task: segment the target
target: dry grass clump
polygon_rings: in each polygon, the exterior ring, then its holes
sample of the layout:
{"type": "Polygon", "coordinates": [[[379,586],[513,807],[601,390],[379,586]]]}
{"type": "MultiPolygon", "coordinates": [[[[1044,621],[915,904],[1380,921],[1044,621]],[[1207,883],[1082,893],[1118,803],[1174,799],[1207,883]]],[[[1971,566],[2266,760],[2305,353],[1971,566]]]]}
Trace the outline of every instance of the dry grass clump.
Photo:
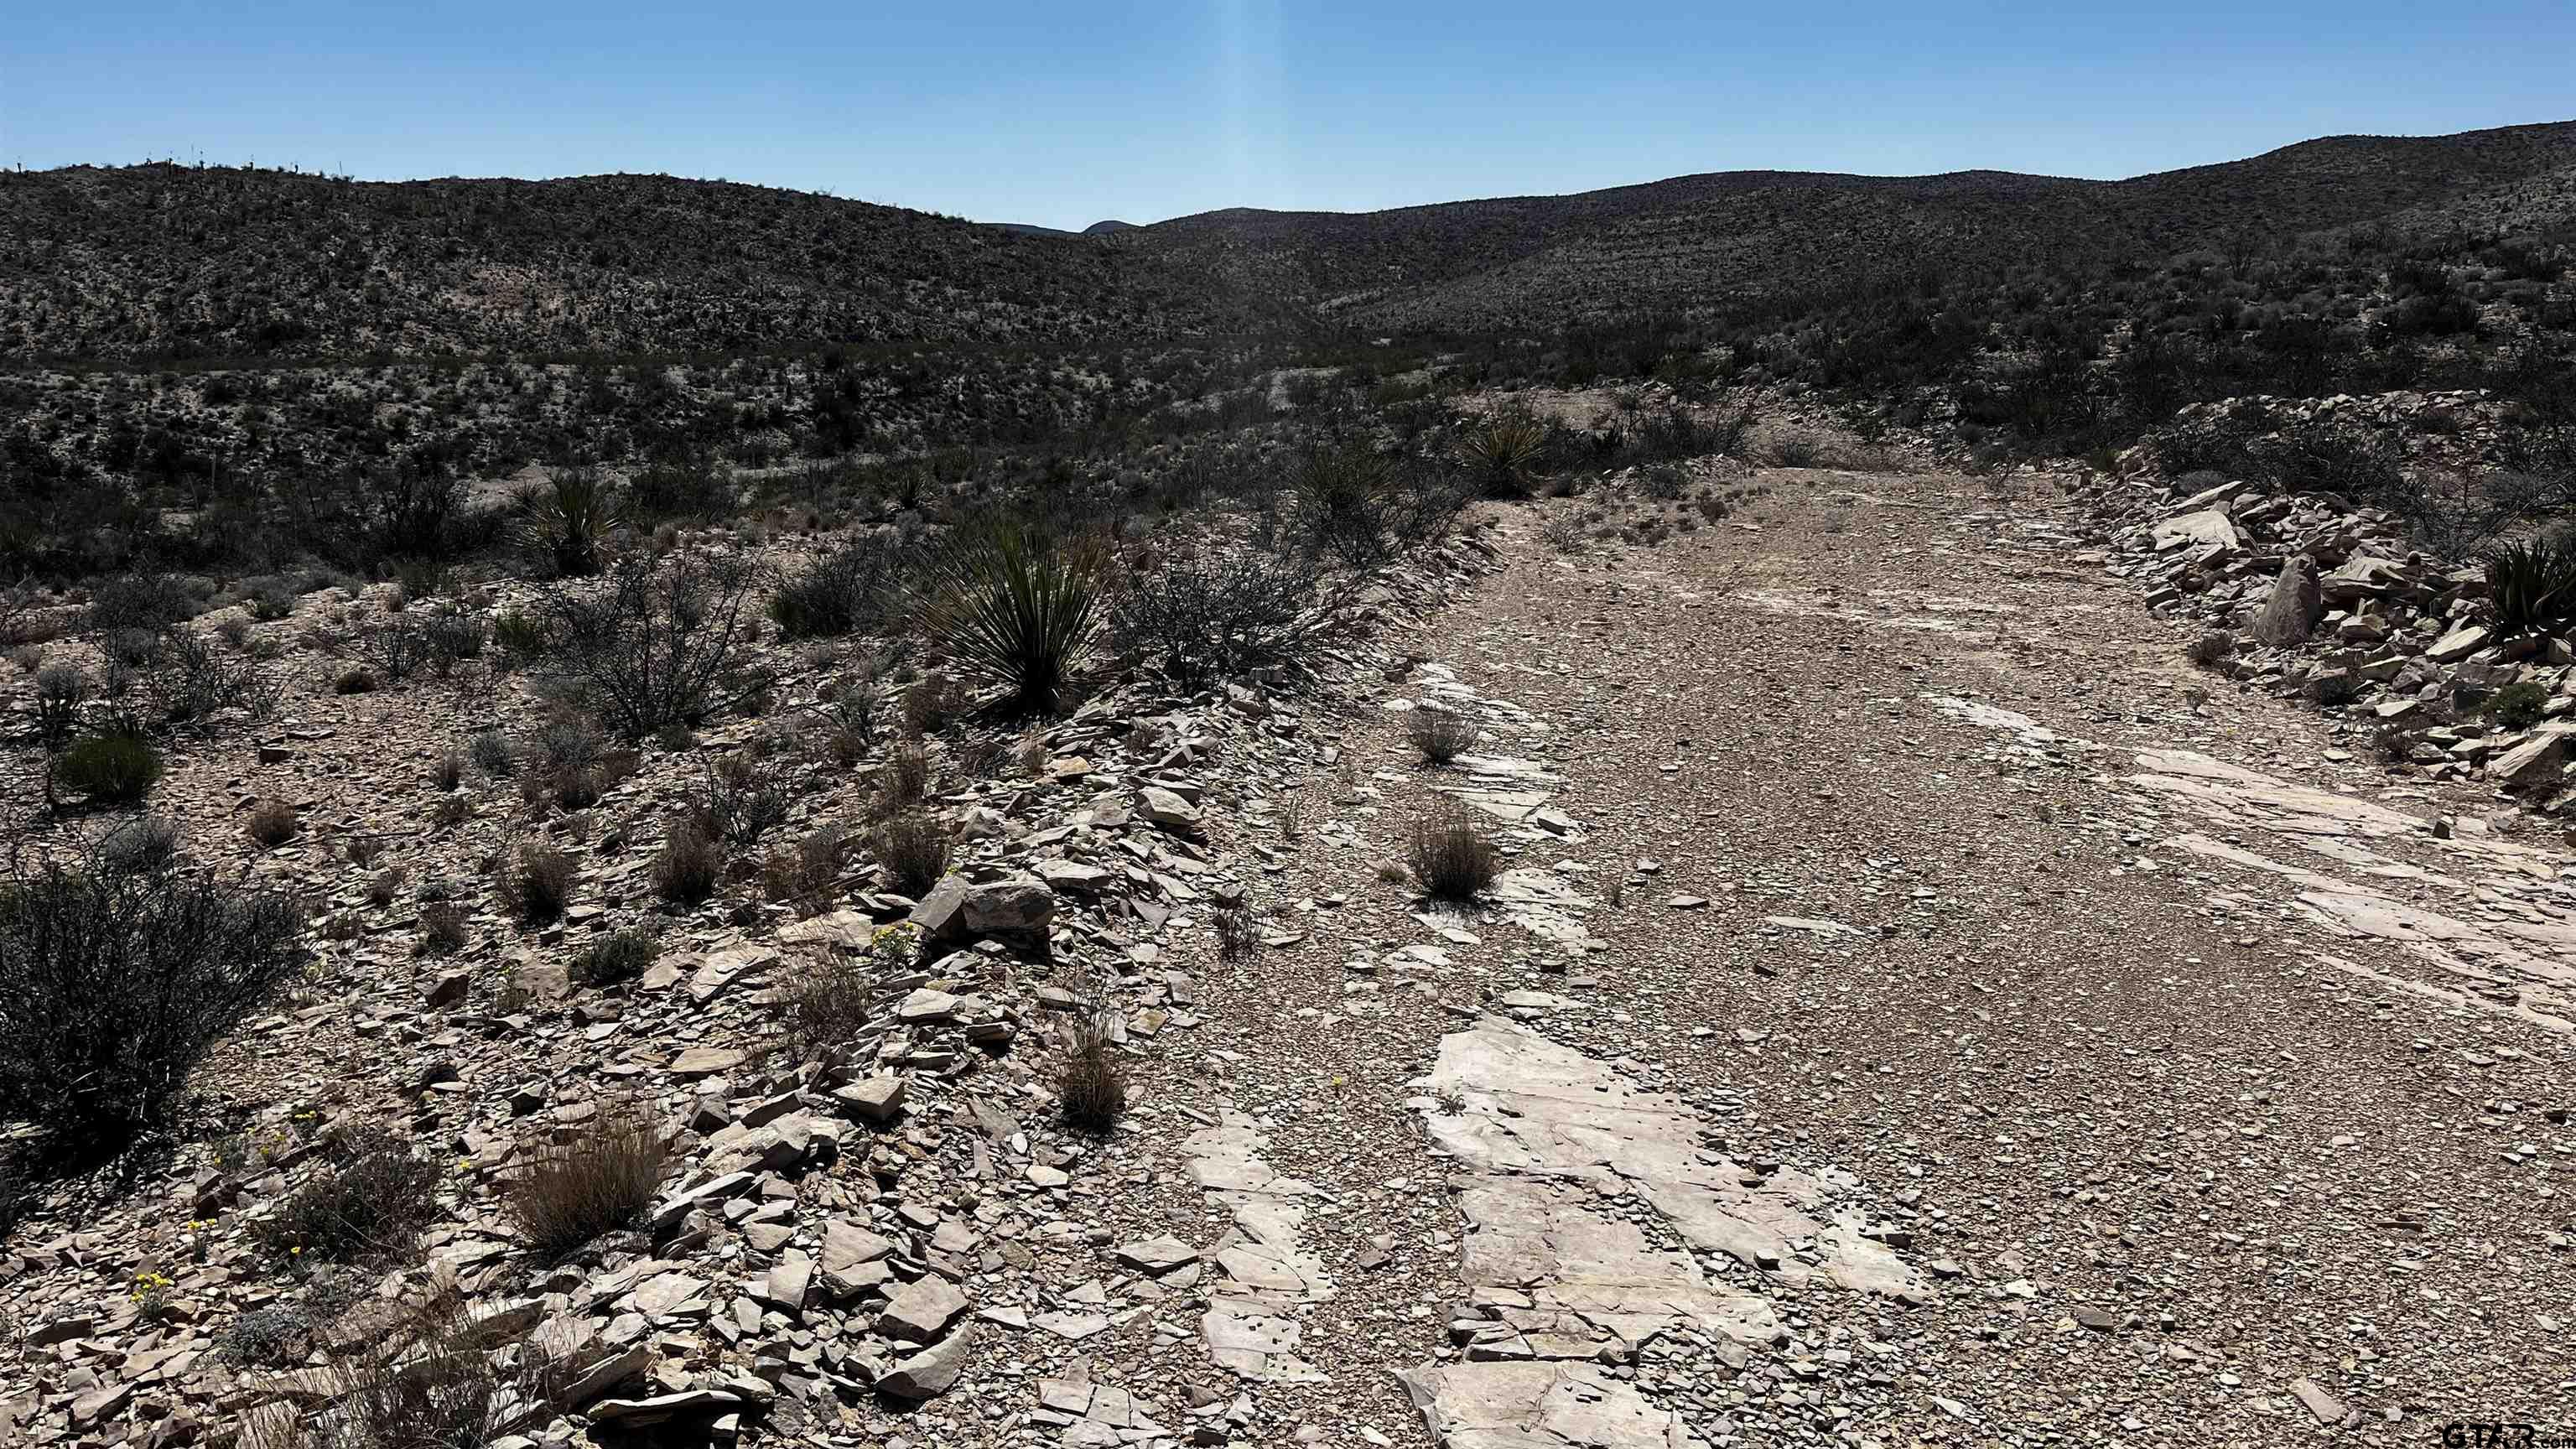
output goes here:
{"type": "Polygon", "coordinates": [[[669,827],[663,848],[654,859],[651,875],[655,894],[668,903],[687,906],[701,904],[715,895],[724,863],[722,848],[699,832],[695,823],[684,819],[669,827]]]}
{"type": "Polygon", "coordinates": [[[1126,1107],[1126,1084],[1123,1066],[1111,1041],[1105,1019],[1097,1012],[1085,1012],[1078,1018],[1057,1069],[1057,1087],[1061,1114],[1068,1125],[1085,1132],[1105,1133],[1111,1130],[1126,1107]]]}
{"type": "Polygon", "coordinates": [[[888,757],[875,803],[878,814],[890,815],[921,802],[926,797],[930,776],[930,765],[926,750],[916,744],[908,744],[895,749],[888,757]]]}
{"type": "Polygon", "coordinates": [[[1234,908],[1220,911],[1214,916],[1213,923],[1221,958],[1232,960],[1249,955],[1259,943],[1258,922],[1248,910],[1234,908]]]}
{"type": "Polygon", "coordinates": [[[951,851],[950,835],[941,823],[925,812],[910,812],[882,823],[871,835],[871,847],[895,892],[918,899],[946,873],[951,851]]]}
{"type": "Polygon", "coordinates": [[[282,801],[269,800],[256,806],[246,821],[246,830],[253,841],[265,848],[275,848],[294,838],[300,830],[300,821],[296,812],[282,801]]]}
{"type": "Polygon", "coordinates": [[[573,859],[560,849],[541,843],[522,845],[514,866],[505,879],[506,892],[514,909],[525,920],[535,924],[558,918],[568,903],[578,875],[573,859]]]}
{"type": "Polygon", "coordinates": [[[551,1258],[636,1221],[652,1202],[668,1167],[669,1149],[663,1133],[648,1111],[635,1103],[603,1105],[592,1118],[574,1128],[568,1140],[532,1142],[523,1149],[524,1164],[503,1189],[507,1208],[522,1240],[533,1252],[551,1258]]]}
{"type": "Polygon", "coordinates": [[[1405,863],[1421,888],[1437,899],[1469,901],[1491,887],[1499,871],[1498,852],[1471,809],[1445,798],[1413,822],[1405,863]]]}
{"type": "Polygon", "coordinates": [[[876,1019],[881,980],[912,969],[919,952],[920,932],[907,924],[878,929],[865,952],[852,955],[836,951],[800,958],[796,974],[778,999],[782,1032],[788,1048],[802,1060],[818,1060],[854,1044],[876,1019]]]}
{"type": "Polygon", "coordinates": [[[806,906],[818,905],[832,894],[850,846],[849,833],[838,823],[826,822],[817,826],[792,848],[783,846],[773,849],[763,863],[764,890],[772,900],[806,906]]]}
{"type": "Polygon", "coordinates": [[[1412,709],[1406,717],[1406,737],[1428,763],[1446,766],[1475,743],[1480,728],[1470,719],[1454,712],[1425,706],[1412,709]]]}
{"type": "Polygon", "coordinates": [[[631,927],[596,940],[575,957],[568,974],[575,982],[595,986],[617,984],[640,977],[659,957],[659,943],[653,933],[631,927]]]}
{"type": "Polygon", "coordinates": [[[434,1194],[440,1177],[439,1168],[401,1141],[386,1138],[321,1167],[250,1228],[252,1238],[281,1266],[308,1267],[315,1261],[380,1264],[407,1257],[422,1230],[439,1214],[434,1194]]]}
{"type": "Polygon", "coordinates": [[[468,941],[467,918],[462,909],[451,903],[439,902],[424,906],[420,913],[420,924],[423,932],[420,948],[424,954],[439,956],[451,955],[463,948],[468,941]]]}

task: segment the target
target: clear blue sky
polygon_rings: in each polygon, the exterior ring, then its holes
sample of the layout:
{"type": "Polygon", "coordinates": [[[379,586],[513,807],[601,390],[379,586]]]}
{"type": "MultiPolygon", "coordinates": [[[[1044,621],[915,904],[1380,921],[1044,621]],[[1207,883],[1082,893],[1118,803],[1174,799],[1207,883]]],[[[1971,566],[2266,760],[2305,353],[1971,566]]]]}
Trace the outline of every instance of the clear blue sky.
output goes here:
{"type": "Polygon", "coordinates": [[[0,28],[0,164],[252,159],[376,178],[656,171],[814,189],[974,217],[1077,227],[1107,216],[1143,222],[1228,205],[1355,210],[1477,196],[1569,191],[1735,167],[1909,173],[1983,167],[2108,178],[2234,158],[2324,133],[2424,134],[2576,116],[2576,3],[2566,0],[2113,3],[2109,0],[1789,0],[1785,3],[1526,3],[1522,0],[1204,0],[1200,3],[990,0],[670,5],[651,0],[194,1],[24,0],[0,28]]]}

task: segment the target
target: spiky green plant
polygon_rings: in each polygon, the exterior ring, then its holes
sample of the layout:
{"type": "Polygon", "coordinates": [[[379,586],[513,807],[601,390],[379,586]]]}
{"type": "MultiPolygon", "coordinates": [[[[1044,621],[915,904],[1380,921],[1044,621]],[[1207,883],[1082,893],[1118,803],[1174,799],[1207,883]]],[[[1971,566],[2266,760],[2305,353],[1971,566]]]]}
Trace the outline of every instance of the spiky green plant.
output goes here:
{"type": "Polygon", "coordinates": [[[1528,492],[1546,442],[1546,429],[1536,418],[1524,413],[1508,413],[1485,420],[1467,431],[1460,444],[1460,455],[1485,495],[1496,497],[1518,497],[1528,492]]]}
{"type": "Polygon", "coordinates": [[[546,484],[521,494],[522,533],[530,549],[541,555],[558,576],[585,577],[600,572],[609,535],[623,523],[623,512],[614,487],[603,473],[594,468],[569,468],[555,472],[546,484]]]}
{"type": "Polygon", "coordinates": [[[1008,689],[1014,706],[1041,712],[1053,711],[1064,684],[1085,658],[1098,632],[1108,595],[1106,553],[1091,540],[1045,540],[1016,522],[997,520],[963,528],[927,569],[921,592],[921,621],[927,632],[963,672],[1008,689]]]}
{"type": "Polygon", "coordinates": [[[2498,628],[2509,634],[2534,634],[2576,617],[2576,547],[2546,539],[2502,544],[2488,551],[2482,562],[2498,628]]]}

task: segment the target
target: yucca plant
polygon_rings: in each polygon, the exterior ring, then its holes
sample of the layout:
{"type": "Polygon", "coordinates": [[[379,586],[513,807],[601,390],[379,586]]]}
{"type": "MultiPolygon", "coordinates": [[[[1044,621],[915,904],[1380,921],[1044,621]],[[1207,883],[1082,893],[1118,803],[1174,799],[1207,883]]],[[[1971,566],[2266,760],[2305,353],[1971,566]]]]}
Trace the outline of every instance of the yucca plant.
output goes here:
{"type": "Polygon", "coordinates": [[[595,468],[572,468],[555,472],[544,486],[530,489],[519,497],[523,537],[530,548],[544,557],[557,576],[584,577],[600,572],[609,534],[622,524],[623,516],[614,488],[605,475],[595,468]]]}
{"type": "Polygon", "coordinates": [[[927,632],[963,672],[1008,689],[1013,706],[1051,713],[1063,686],[1089,651],[1101,623],[1108,594],[1105,552],[1090,540],[1045,540],[1012,521],[999,520],[965,528],[927,569],[921,589],[921,621],[927,632]]]}
{"type": "Polygon", "coordinates": [[[2506,633],[2518,635],[2540,632],[2576,616],[2576,547],[2544,539],[2502,544],[2488,551],[2482,562],[2498,628],[2506,633]]]}
{"type": "Polygon", "coordinates": [[[1460,444],[1460,455],[1484,493],[1494,497],[1516,497],[1527,493],[1546,442],[1546,429],[1540,421],[1525,413],[1508,413],[1485,420],[1467,431],[1460,444]]]}

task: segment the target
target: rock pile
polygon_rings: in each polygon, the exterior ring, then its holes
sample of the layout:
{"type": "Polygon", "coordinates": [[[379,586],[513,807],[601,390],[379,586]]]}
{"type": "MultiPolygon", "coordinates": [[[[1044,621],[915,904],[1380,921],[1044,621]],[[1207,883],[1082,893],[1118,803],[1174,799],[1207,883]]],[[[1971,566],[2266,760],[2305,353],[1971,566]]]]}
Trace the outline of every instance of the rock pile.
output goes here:
{"type": "Polygon", "coordinates": [[[2191,646],[2194,661],[2235,680],[2342,711],[2389,761],[2450,779],[2483,778],[2524,795],[2535,808],[2555,811],[2567,801],[2568,717],[2576,702],[2576,651],[2564,637],[2503,637],[2493,624],[2481,568],[2434,559],[2408,542],[2402,525],[2380,510],[2357,508],[2330,496],[2272,492],[2233,480],[2185,495],[2173,485],[2110,482],[2089,500],[2108,527],[2101,562],[2144,588],[2151,609],[2207,626],[2191,646]],[[2526,682],[2547,696],[2541,721],[2516,727],[2486,707],[2500,691],[2526,682]]]}

